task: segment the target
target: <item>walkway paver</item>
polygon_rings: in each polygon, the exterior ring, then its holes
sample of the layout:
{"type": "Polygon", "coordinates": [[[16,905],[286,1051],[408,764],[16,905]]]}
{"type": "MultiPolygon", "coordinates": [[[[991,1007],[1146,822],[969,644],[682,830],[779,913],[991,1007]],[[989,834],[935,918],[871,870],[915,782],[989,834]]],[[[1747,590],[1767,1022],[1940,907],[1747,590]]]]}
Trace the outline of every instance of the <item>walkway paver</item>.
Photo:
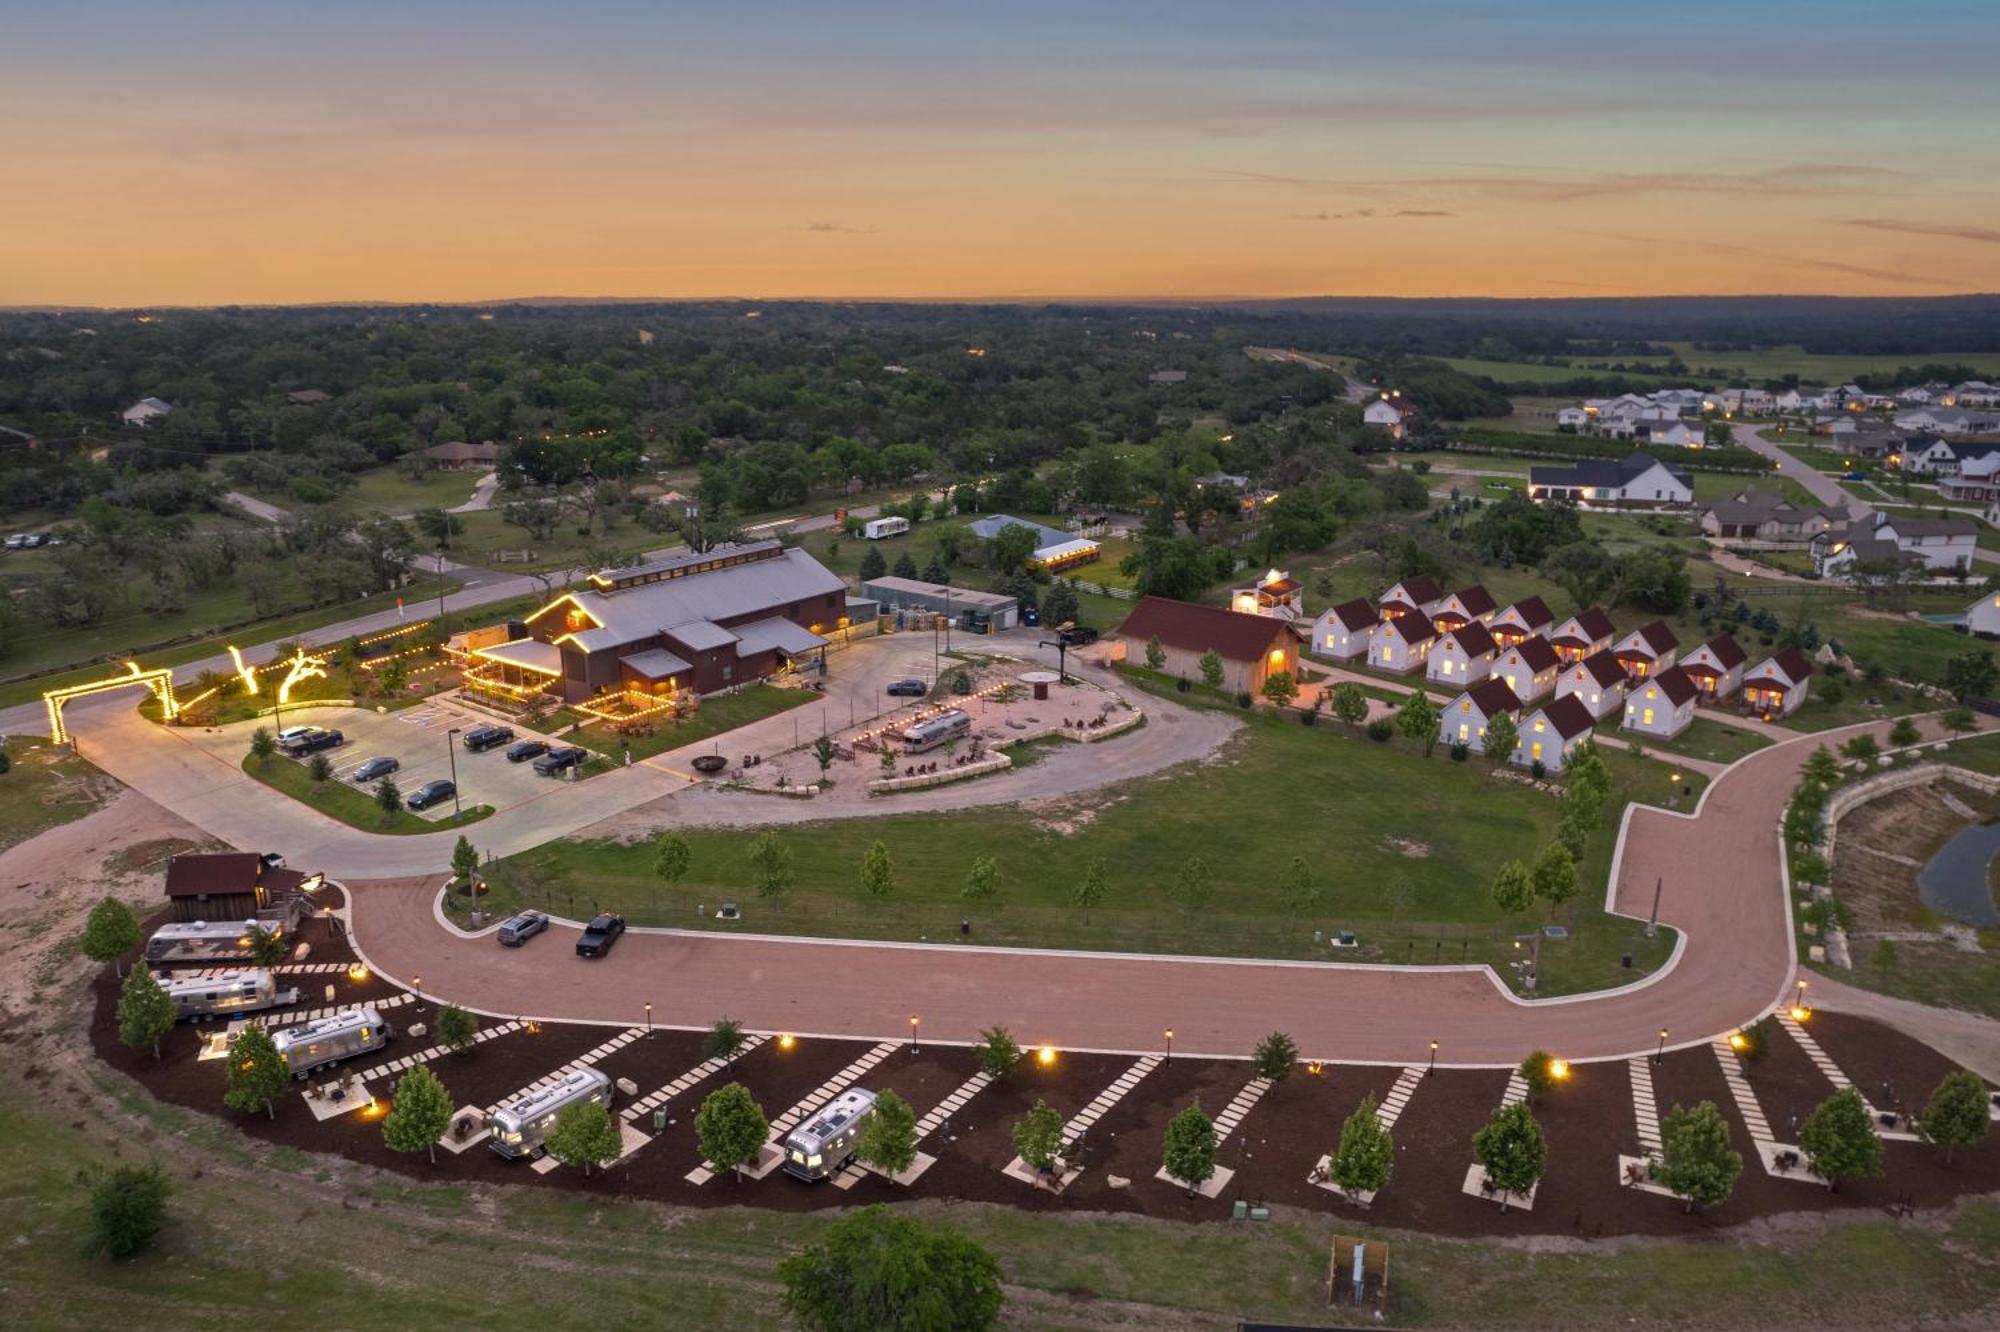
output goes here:
{"type": "Polygon", "coordinates": [[[1787,1011],[1781,1009],[1777,1015],[1779,1023],[1801,1048],[1816,1067],[1837,1090],[1853,1088],[1860,1094],[1880,1137],[1889,1140],[1916,1142],[1922,1140],[1918,1134],[1900,1127],[1886,1127],[1886,1109],[1873,1103],[1867,1096],[1824,1051],[1815,1038],[1787,1011]]]}
{"type": "MultiPolygon", "coordinates": [[[[1090,1129],[1106,1113],[1115,1106],[1146,1076],[1163,1062],[1163,1055],[1148,1054],[1141,1057],[1065,1124],[1063,1132],[1063,1150],[1066,1154],[1081,1145],[1090,1129]]],[[[1043,1179],[1017,1155],[1002,1169],[1002,1173],[1032,1185],[1041,1185],[1043,1179]]],[[[1055,1187],[1058,1193],[1082,1171],[1082,1167],[1065,1163],[1067,1168],[1055,1187]]]]}
{"type": "MultiPolygon", "coordinates": [[[[793,1128],[903,1046],[902,1041],[881,1041],[771,1122],[768,1137],[755,1164],[742,1170],[742,1174],[752,1179],[762,1179],[771,1173],[784,1159],[778,1145],[793,1128]]],[[[684,1176],[691,1184],[704,1185],[717,1174],[704,1163],[684,1176]]]]}
{"type": "Polygon", "coordinates": [[[1805,1163],[1803,1153],[1797,1146],[1777,1142],[1745,1075],[1740,1059],[1724,1036],[1713,1039],[1711,1046],[1737,1108],[1745,1123],[1759,1158],[1767,1173],[1775,1177],[1824,1186],[1825,1181],[1814,1173],[1805,1163]],[[1797,1164],[1788,1164],[1784,1158],[1788,1154],[1797,1164]]]}

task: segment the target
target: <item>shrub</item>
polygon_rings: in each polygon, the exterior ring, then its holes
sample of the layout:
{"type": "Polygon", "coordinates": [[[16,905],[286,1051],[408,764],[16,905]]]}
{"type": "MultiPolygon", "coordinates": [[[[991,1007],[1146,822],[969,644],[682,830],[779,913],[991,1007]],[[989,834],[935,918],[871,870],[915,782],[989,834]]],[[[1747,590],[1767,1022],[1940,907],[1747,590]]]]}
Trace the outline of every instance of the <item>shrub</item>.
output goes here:
{"type": "Polygon", "coordinates": [[[1249,709],[1253,703],[1253,697],[1249,691],[1239,691],[1236,695],[1236,702],[1240,709],[1249,709]]]}
{"type": "Polygon", "coordinates": [[[157,1165],[124,1166],[105,1174],[90,1173],[80,1178],[91,1187],[91,1250],[121,1261],[136,1256],[150,1244],[164,1223],[171,1185],[157,1165]]]}
{"type": "Polygon", "coordinates": [[[1316,725],[1319,715],[1316,709],[1304,709],[1299,714],[1301,724],[1310,727],[1316,725]]]}
{"type": "Polygon", "coordinates": [[[1366,733],[1369,739],[1378,743],[1387,743],[1392,737],[1394,733],[1393,723],[1384,718],[1379,718],[1367,724],[1366,733]]]}
{"type": "Polygon", "coordinates": [[[1175,685],[1176,691],[1184,694],[1191,691],[1191,682],[1184,676],[1176,678],[1175,685]]]}
{"type": "Polygon", "coordinates": [[[1453,744],[1450,751],[1450,759],[1455,762],[1466,762],[1469,756],[1469,746],[1463,742],[1453,744]]]}
{"type": "Polygon", "coordinates": [[[1545,763],[1540,758],[1531,762],[1531,774],[1537,780],[1545,779],[1547,771],[1545,763]]]}

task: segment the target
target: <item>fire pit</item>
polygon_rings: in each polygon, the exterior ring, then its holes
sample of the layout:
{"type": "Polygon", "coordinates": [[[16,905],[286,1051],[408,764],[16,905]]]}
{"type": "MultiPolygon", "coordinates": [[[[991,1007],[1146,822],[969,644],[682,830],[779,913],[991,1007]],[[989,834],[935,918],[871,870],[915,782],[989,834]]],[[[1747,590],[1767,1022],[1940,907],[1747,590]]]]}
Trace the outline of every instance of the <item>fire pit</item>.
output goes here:
{"type": "Polygon", "coordinates": [[[724,756],[712,754],[699,756],[692,760],[692,766],[696,771],[706,774],[720,773],[727,765],[727,760],[724,756]]]}

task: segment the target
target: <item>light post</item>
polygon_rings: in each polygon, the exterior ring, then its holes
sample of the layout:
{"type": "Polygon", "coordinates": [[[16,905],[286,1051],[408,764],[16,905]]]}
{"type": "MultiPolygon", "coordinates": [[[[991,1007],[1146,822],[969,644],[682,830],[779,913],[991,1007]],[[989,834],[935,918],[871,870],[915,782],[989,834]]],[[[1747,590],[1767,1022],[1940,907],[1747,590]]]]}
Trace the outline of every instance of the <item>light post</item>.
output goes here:
{"type": "Polygon", "coordinates": [[[1680,788],[1684,775],[1677,770],[1670,774],[1671,794],[1670,799],[1672,806],[1677,808],[1680,788]]]}
{"type": "Polygon", "coordinates": [[[1164,1062],[1170,1063],[1172,1056],[1172,1048],[1174,1033],[1171,1028],[1166,1028],[1164,1034],[1166,1046],[1164,1062]]]}
{"type": "Polygon", "coordinates": [[[1439,1046],[1438,1041],[1432,1039],[1429,1043],[1429,1062],[1426,1072],[1426,1078],[1434,1074],[1436,1056],[1439,1046]]]}
{"type": "Polygon", "coordinates": [[[436,561],[438,580],[438,616],[441,621],[445,613],[445,557],[446,545],[442,541],[437,545],[436,561]]]}
{"type": "Polygon", "coordinates": [[[910,1044],[913,1055],[918,1050],[917,1037],[917,1030],[919,1022],[919,1015],[913,1014],[909,1017],[910,1037],[910,1044]]]}
{"type": "Polygon", "coordinates": [[[1658,1030],[1658,1043],[1654,1060],[1655,1064],[1663,1063],[1664,1053],[1664,1043],[1668,1035],[1668,1029],[1663,1027],[1658,1030]]]}
{"type": "Polygon", "coordinates": [[[450,766],[454,805],[455,817],[462,817],[462,807],[458,790],[455,757],[455,739],[461,732],[462,728],[450,728],[447,733],[447,749],[450,766]]]}
{"type": "Polygon", "coordinates": [[[653,1004],[647,1001],[644,1005],[646,1036],[650,1037],[652,1033],[652,1022],[653,1004]]]}
{"type": "Polygon", "coordinates": [[[423,999],[421,988],[421,975],[412,975],[412,991],[415,997],[419,1010],[421,1010],[423,999]]]}

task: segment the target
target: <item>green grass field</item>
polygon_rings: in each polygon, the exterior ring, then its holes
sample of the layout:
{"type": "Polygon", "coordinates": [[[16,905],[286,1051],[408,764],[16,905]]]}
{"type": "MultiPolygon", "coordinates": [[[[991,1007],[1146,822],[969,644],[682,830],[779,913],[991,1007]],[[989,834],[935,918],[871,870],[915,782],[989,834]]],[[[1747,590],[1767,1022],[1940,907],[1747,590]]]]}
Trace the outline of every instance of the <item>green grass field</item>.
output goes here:
{"type": "Polygon", "coordinates": [[[0,851],[24,841],[48,829],[80,818],[104,804],[120,789],[115,781],[65,746],[56,746],[36,737],[0,738],[0,751],[8,755],[9,769],[0,775],[0,851]]]}
{"type": "MultiPolygon", "coordinates": [[[[652,734],[629,736],[631,754],[635,761],[706,740],[742,726],[819,700],[822,696],[809,691],[756,684],[732,694],[719,694],[702,699],[696,714],[683,722],[660,720],[652,734]]],[[[564,739],[587,747],[617,762],[623,760],[624,738],[602,723],[565,710],[557,715],[562,719],[550,732],[564,731],[564,739]],[[580,731],[566,732],[567,723],[578,719],[586,723],[580,731]]]]}
{"type": "Polygon", "coordinates": [[[1773,740],[1768,735],[1698,715],[1685,731],[1670,740],[1646,737],[1620,729],[1616,721],[1608,722],[1596,728],[1600,734],[1616,736],[1642,746],[1650,754],[1661,756],[1681,756],[1728,764],[1768,746],[1773,740]]]}
{"type": "MultiPolygon", "coordinates": [[[[1900,355],[1829,355],[1808,353],[1794,344],[1746,351],[1699,350],[1690,342],[1663,342],[1691,368],[1684,380],[1700,380],[1711,368],[1758,383],[1794,375],[1807,384],[1838,384],[1864,374],[1890,374],[1900,367],[1928,363],[1965,364],[1987,379],[2000,373],[2000,359],[1989,353],[1929,352],[1900,355]]],[[[1618,374],[1640,383],[1669,383],[1664,376],[1612,371],[1600,368],[1612,361],[1664,363],[1666,356],[1613,358],[1572,357],[1570,366],[1552,366],[1528,362],[1451,358],[1446,361],[1456,370],[1509,383],[1554,383],[1585,376],[1618,374]]]]}
{"type": "Polygon", "coordinates": [[[246,756],[241,765],[243,771],[257,781],[349,826],[373,833],[405,835],[435,832],[463,827],[483,820],[494,812],[490,805],[471,805],[458,815],[448,814],[439,820],[427,820],[401,807],[392,815],[387,815],[374,803],[373,788],[361,789],[333,777],[314,782],[305,764],[276,754],[265,763],[246,756]]]}
{"type": "MultiPolygon", "coordinates": [[[[451,472],[431,470],[413,480],[396,466],[372,469],[357,477],[355,485],[341,494],[339,502],[353,508],[397,516],[428,508],[449,509],[471,501],[482,471],[451,472]]],[[[273,502],[284,505],[284,497],[273,497],[273,502]]]]}

